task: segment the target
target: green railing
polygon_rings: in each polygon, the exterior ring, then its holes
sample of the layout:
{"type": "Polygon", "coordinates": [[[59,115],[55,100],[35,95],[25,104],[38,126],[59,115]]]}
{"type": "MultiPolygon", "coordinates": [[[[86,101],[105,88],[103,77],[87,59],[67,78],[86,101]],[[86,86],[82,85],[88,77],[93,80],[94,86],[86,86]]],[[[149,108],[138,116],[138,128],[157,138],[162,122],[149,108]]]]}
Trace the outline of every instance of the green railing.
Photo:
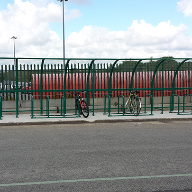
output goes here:
{"type": "Polygon", "coordinates": [[[2,98],[0,96],[0,121],[2,118],[2,98]]]}
{"type": "MultiPolygon", "coordinates": [[[[62,58],[16,58],[15,66],[8,63],[13,63],[14,59],[12,58],[0,58],[0,95],[2,98],[2,102],[9,101],[15,102],[16,106],[15,109],[2,109],[2,113],[15,112],[17,117],[21,112],[32,111],[21,106],[23,105],[22,101],[26,101],[31,100],[32,96],[34,101],[36,100],[40,101],[39,109],[34,109],[33,113],[38,112],[42,115],[45,113],[50,115],[44,105],[44,101],[48,97],[50,101],[54,99],[60,99],[61,116],[65,117],[68,111],[74,110],[74,107],[65,108],[69,98],[74,97],[72,93],[83,90],[87,90],[87,92],[82,95],[87,99],[88,103],[92,98],[92,109],[93,115],[95,110],[104,110],[111,114],[111,110],[118,110],[118,108],[113,107],[111,102],[113,98],[117,98],[121,95],[126,98],[130,95],[128,89],[133,90],[139,90],[139,96],[142,98],[151,97],[151,102],[149,107],[144,100],[143,106],[145,112],[149,109],[152,115],[154,109],[158,108],[162,112],[170,107],[170,112],[174,111],[174,97],[171,98],[170,106],[166,106],[164,101],[165,97],[177,94],[179,97],[184,96],[186,97],[192,95],[192,58],[166,58],[127,59],[79,58],[65,58],[65,64],[62,58]],[[95,98],[105,98],[108,94],[109,102],[106,110],[104,104],[99,108],[95,108],[95,98]],[[161,98],[161,107],[155,107],[154,102],[155,98],[161,98]]],[[[56,109],[49,108],[49,112],[56,112],[56,109]]],[[[184,103],[184,108],[192,108],[184,103]]],[[[118,106],[120,105],[118,100],[118,106]]]]}

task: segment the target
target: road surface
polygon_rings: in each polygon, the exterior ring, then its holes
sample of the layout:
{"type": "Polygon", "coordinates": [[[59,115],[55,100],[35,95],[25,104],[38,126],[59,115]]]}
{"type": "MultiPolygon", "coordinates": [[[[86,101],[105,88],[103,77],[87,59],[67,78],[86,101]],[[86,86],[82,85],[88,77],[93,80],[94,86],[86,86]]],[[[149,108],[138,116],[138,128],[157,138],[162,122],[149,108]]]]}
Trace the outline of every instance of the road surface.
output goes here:
{"type": "Polygon", "coordinates": [[[0,127],[0,191],[41,191],[90,192],[111,192],[115,191],[124,192],[157,192],[168,191],[177,192],[192,191],[192,121],[157,122],[144,122],[132,123],[128,122],[120,123],[77,124],[63,125],[40,125],[10,126],[0,127]]]}

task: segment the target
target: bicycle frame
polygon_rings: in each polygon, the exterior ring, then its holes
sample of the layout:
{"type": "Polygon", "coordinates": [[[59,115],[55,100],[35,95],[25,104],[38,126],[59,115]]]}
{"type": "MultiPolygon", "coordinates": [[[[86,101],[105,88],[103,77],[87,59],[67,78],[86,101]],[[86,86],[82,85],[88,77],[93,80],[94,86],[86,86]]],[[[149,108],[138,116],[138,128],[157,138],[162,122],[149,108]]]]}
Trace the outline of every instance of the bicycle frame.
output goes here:
{"type": "Polygon", "coordinates": [[[134,91],[133,93],[131,90],[128,98],[125,104],[124,109],[124,111],[126,107],[127,108],[127,112],[130,110],[131,113],[134,113],[134,115],[139,115],[141,107],[141,102],[137,94],[139,93],[138,91],[134,91]]]}
{"type": "Polygon", "coordinates": [[[132,101],[132,97],[137,98],[138,96],[136,91],[132,92],[131,90],[130,93],[125,105],[128,105],[126,104],[130,101],[128,100],[132,101]]]}
{"type": "Polygon", "coordinates": [[[75,95],[76,105],[75,103],[76,107],[77,111],[78,109],[79,118],[81,113],[86,119],[89,115],[89,108],[86,102],[81,96],[79,92],[75,93],[75,95]]]}
{"type": "Polygon", "coordinates": [[[75,94],[76,106],[79,111],[81,107],[82,109],[82,102],[81,102],[83,98],[81,97],[79,92],[78,92],[75,94]]]}

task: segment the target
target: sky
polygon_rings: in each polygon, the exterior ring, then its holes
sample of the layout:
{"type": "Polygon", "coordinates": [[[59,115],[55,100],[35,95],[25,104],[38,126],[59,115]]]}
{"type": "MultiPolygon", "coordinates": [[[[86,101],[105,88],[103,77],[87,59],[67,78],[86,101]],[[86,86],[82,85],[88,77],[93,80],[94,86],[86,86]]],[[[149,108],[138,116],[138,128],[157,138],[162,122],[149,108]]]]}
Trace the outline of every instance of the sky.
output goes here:
{"type": "MultiPolygon", "coordinates": [[[[171,56],[177,58],[192,58],[192,0],[113,0],[69,0],[64,2],[65,8],[65,58],[158,58],[166,56],[171,56]]],[[[13,47],[14,43],[11,37],[16,35],[15,46],[16,57],[33,58],[63,58],[63,19],[62,12],[63,3],[57,0],[0,0],[0,57],[13,57],[14,48],[13,47]]]]}

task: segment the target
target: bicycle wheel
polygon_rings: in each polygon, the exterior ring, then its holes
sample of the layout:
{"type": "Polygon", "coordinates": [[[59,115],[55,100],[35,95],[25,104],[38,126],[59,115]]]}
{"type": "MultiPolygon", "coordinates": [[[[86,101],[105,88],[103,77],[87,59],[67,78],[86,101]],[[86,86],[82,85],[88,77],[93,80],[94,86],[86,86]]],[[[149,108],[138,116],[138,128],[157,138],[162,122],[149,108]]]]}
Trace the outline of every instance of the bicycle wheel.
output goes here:
{"type": "Polygon", "coordinates": [[[86,102],[87,101],[82,100],[81,103],[81,111],[84,117],[87,118],[89,115],[89,108],[86,102]]]}
{"type": "Polygon", "coordinates": [[[125,109],[123,110],[127,110],[123,112],[127,113],[130,112],[131,108],[132,110],[131,100],[129,98],[126,102],[125,107],[124,105],[125,109]]]}
{"type": "Polygon", "coordinates": [[[140,113],[141,107],[141,103],[140,99],[136,98],[133,100],[133,112],[135,116],[138,116],[140,113]]]}

